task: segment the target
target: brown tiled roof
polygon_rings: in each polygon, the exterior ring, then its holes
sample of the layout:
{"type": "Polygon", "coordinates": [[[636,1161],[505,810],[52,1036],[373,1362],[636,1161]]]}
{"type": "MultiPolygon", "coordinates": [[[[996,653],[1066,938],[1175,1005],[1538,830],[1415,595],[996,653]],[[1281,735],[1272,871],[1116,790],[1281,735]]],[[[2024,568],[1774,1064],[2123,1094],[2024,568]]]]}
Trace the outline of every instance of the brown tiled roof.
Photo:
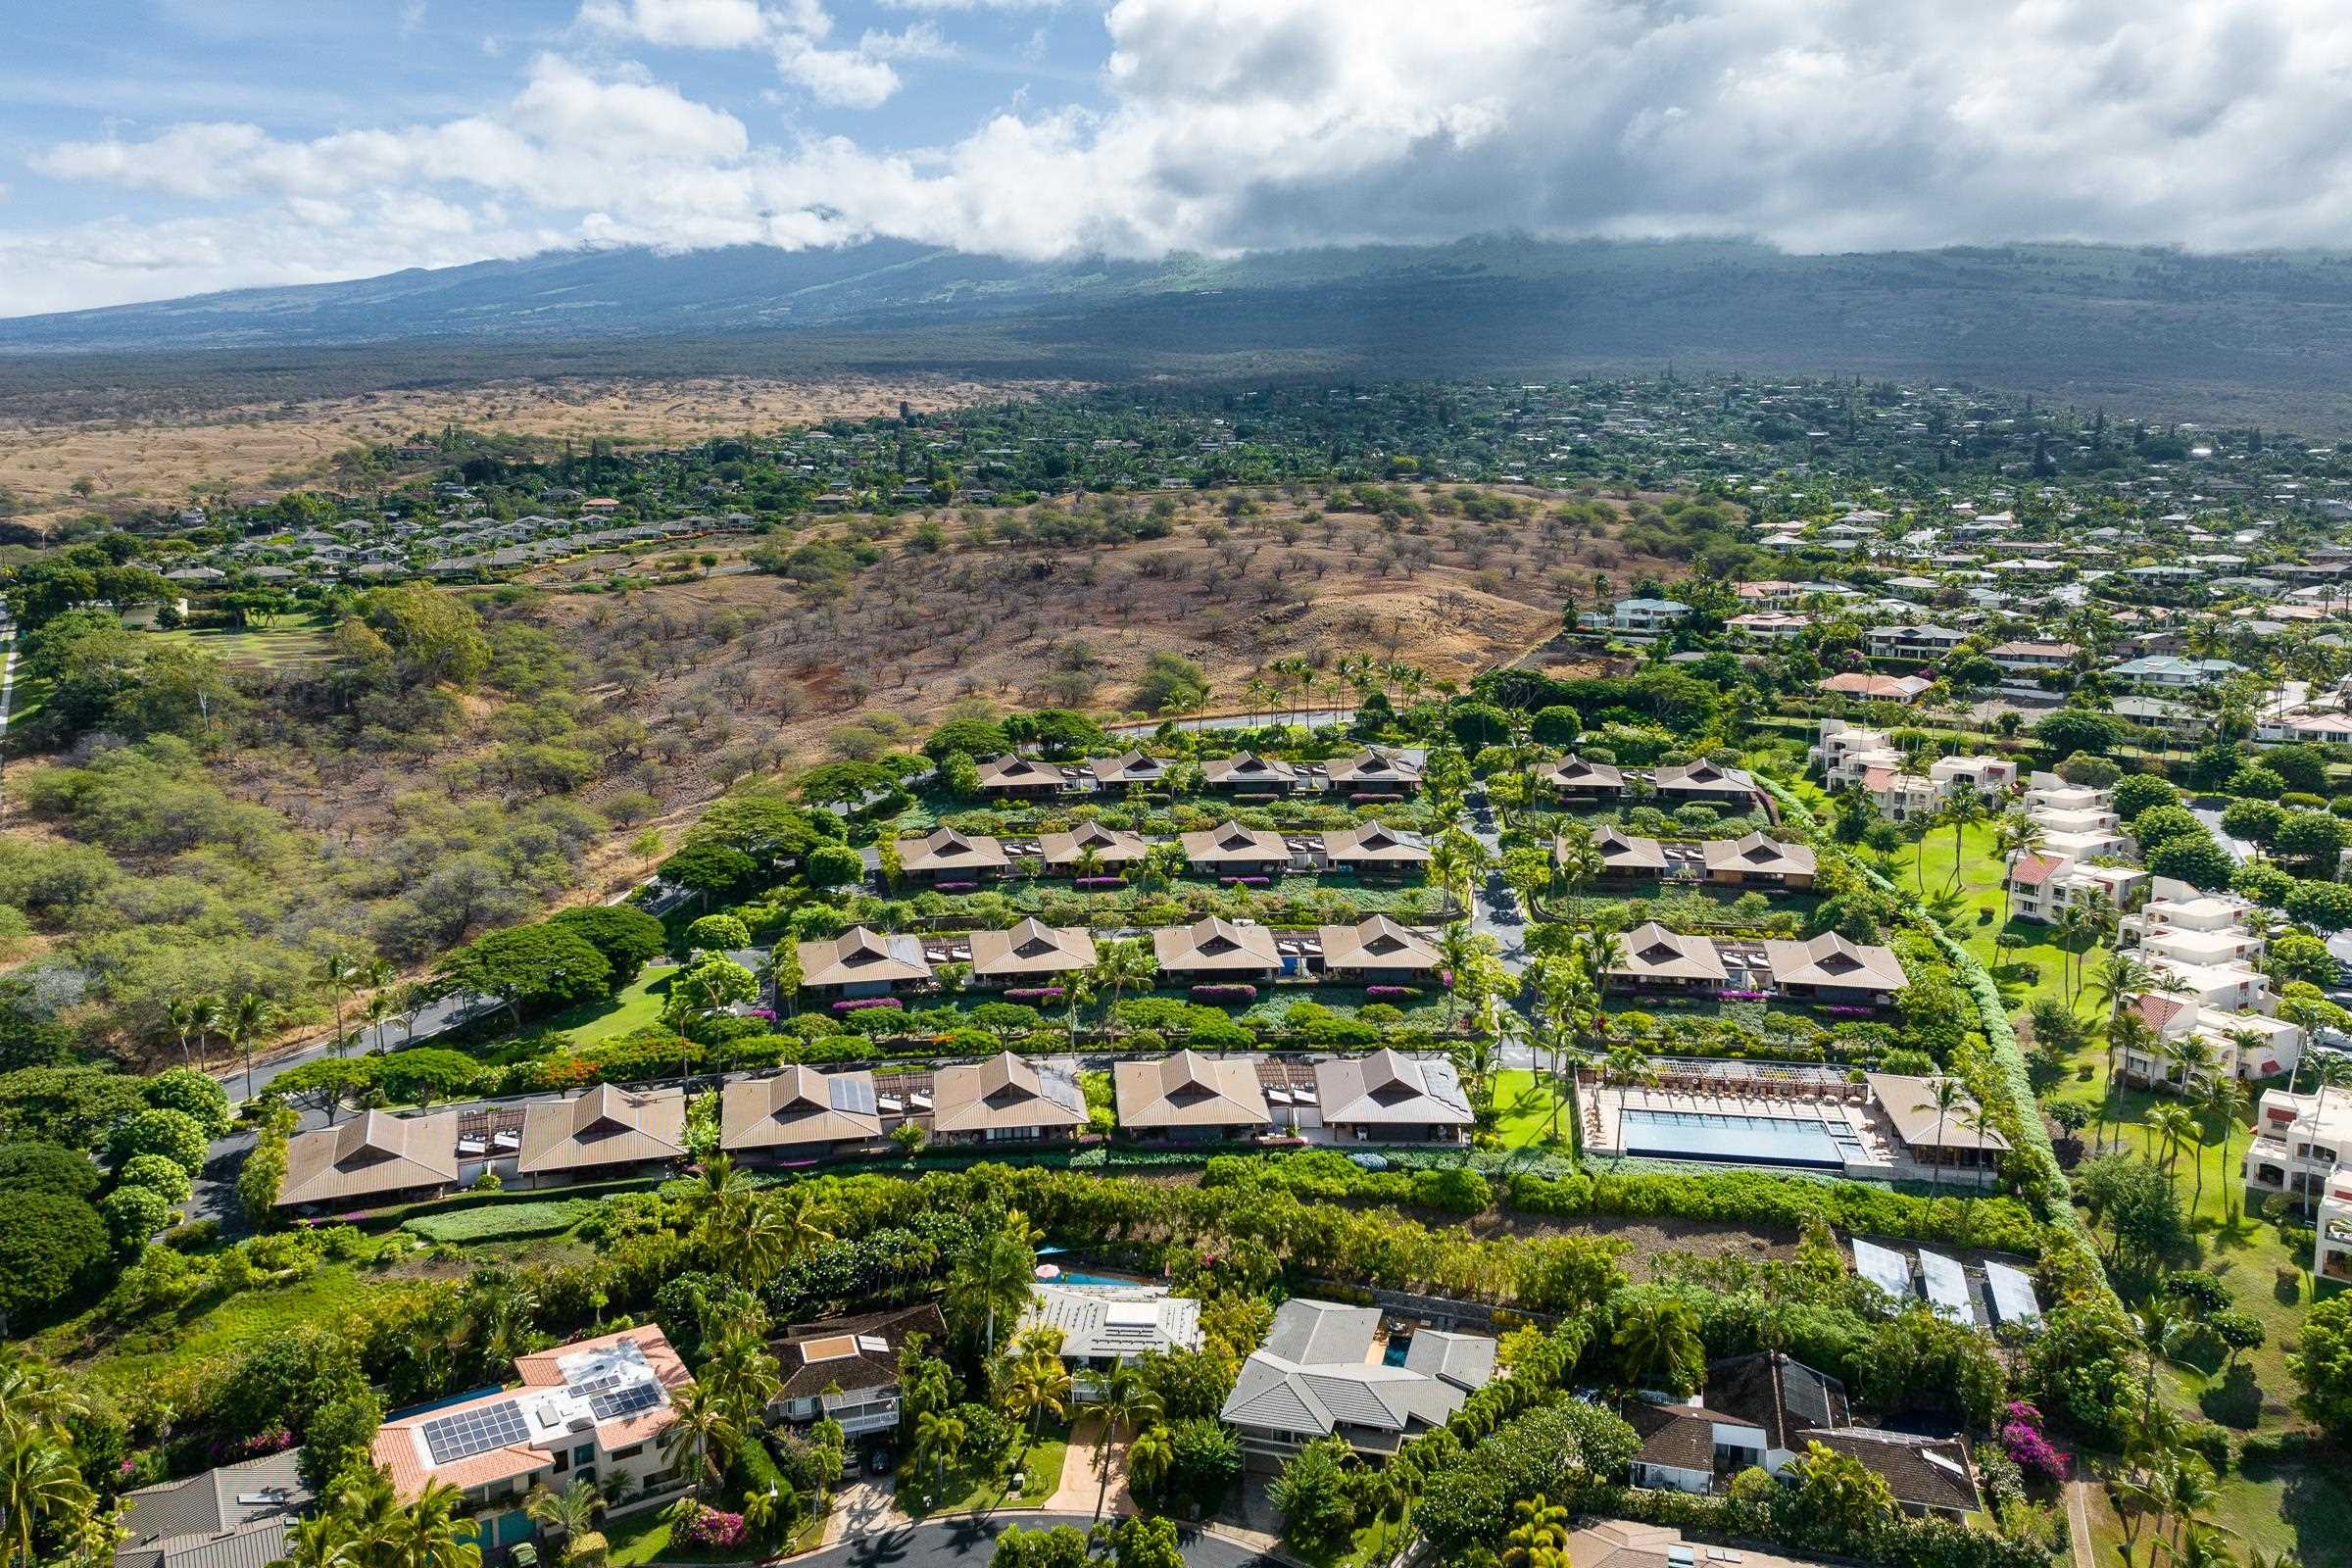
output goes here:
{"type": "Polygon", "coordinates": [[[1378,822],[1324,835],[1325,858],[1334,860],[1368,860],[1377,862],[1415,864],[1426,863],[1430,857],[1421,835],[1390,829],[1378,822]]]}
{"type": "Polygon", "coordinates": [[[408,1118],[370,1109],[336,1127],[299,1134],[288,1142],[286,1166],[275,1204],[286,1206],[341,1201],[415,1189],[454,1184],[457,1178],[457,1112],[450,1111],[408,1118]]]}
{"type": "Polygon", "coordinates": [[[1387,1048],[1356,1057],[1337,1058],[1316,1063],[1317,1099],[1327,1125],[1469,1125],[1474,1118],[1454,1068],[1447,1061],[1412,1059],[1387,1048]]]}
{"type": "Polygon", "coordinates": [[[775,1348],[781,1381],[779,1398],[810,1398],[837,1385],[845,1394],[896,1386],[898,1355],[909,1335],[923,1334],[934,1348],[945,1344],[946,1327],[938,1305],[926,1301],[916,1305],[789,1326],[775,1348]],[[874,1350],[858,1343],[862,1339],[881,1340],[886,1348],[874,1350]]]}
{"type": "Polygon", "coordinates": [[[1829,1449],[1852,1457],[1885,1480],[1896,1502],[1962,1512],[1977,1510],[1982,1503],[1965,1444],[1953,1439],[1938,1440],[1867,1428],[1844,1427],[1827,1430],[1809,1430],[1799,1435],[1803,1443],[1818,1443],[1829,1449]]]}
{"type": "Polygon", "coordinates": [[[1041,857],[1048,866],[1066,866],[1076,861],[1082,850],[1092,847],[1102,865],[1113,866],[1142,860],[1149,852],[1150,845],[1140,834],[1106,828],[1098,823],[1088,822],[1071,831],[1043,834],[1039,840],[1041,857]]]}
{"type": "MultiPolygon", "coordinates": [[[[1604,825],[1592,831],[1592,842],[1600,853],[1604,869],[1619,871],[1641,871],[1663,872],[1666,862],[1661,842],[1653,838],[1626,833],[1611,825],[1604,825]]],[[[1567,841],[1564,837],[1555,843],[1555,858],[1563,858],[1567,841]]]]}
{"type": "Polygon", "coordinates": [[[1160,968],[1187,971],[1225,970],[1253,973],[1279,969],[1282,959],[1272,930],[1258,925],[1243,926],[1213,915],[1187,927],[1158,927],[1152,931],[1155,957],[1160,968]]]}
{"type": "Polygon", "coordinates": [[[1375,914],[1353,924],[1321,926],[1319,931],[1326,968],[1417,968],[1435,971],[1443,962],[1436,947],[1424,936],[1398,924],[1385,914],[1375,914]]]}
{"type": "Polygon", "coordinates": [[[1686,764],[1671,764],[1659,767],[1654,774],[1655,787],[1661,793],[1683,793],[1697,792],[1720,793],[1732,790],[1754,790],[1753,782],[1746,774],[1701,759],[1686,764]]]}
{"type": "Polygon", "coordinates": [[[1638,1400],[1627,1404],[1623,1415],[1642,1441],[1637,1458],[1645,1463],[1709,1473],[1713,1466],[1713,1430],[1719,1421],[1726,1425],[1739,1425],[1737,1419],[1699,1406],[1658,1404],[1638,1400]]]}
{"type": "Polygon", "coordinates": [[[633,1092],[603,1084],[571,1100],[534,1101],[525,1104],[516,1170],[520,1175],[683,1158],[684,1094],[679,1088],[633,1092]]]}
{"type": "Polygon", "coordinates": [[[1116,758],[1100,758],[1089,760],[1085,765],[1098,781],[1106,784],[1156,781],[1165,774],[1167,763],[1139,750],[1131,750],[1116,758]]]}
{"type": "Polygon", "coordinates": [[[1888,994],[1902,990],[1909,980],[1897,956],[1886,947],[1855,944],[1836,931],[1829,931],[1803,942],[1774,939],[1763,943],[1777,984],[1794,983],[1876,991],[1888,994]]]}
{"type": "Polygon", "coordinates": [[[1943,1115],[1940,1136],[1937,1128],[1938,1114],[1931,1103],[1936,1080],[1914,1075],[1865,1074],[1866,1087],[1887,1114],[1904,1143],[1915,1147],[2006,1150],[2009,1146],[2004,1136],[1994,1128],[1972,1129],[1963,1122],[1962,1110],[1975,1114],[1979,1106],[1973,1098],[1963,1096],[1950,1112],[1943,1115]]]}
{"type": "Polygon", "coordinates": [[[971,973],[976,978],[1000,978],[1058,974],[1090,968],[1097,960],[1096,947],[1091,931],[1084,927],[1055,928],[1030,917],[1005,930],[983,929],[970,932],[971,973]]]}
{"type": "Polygon", "coordinates": [[[722,1090],[720,1147],[727,1151],[795,1148],[872,1140],[881,1136],[872,1073],[861,1068],[825,1073],[795,1064],[772,1077],[730,1080],[722,1090]]]}
{"type": "Polygon", "coordinates": [[[1330,763],[1327,769],[1327,777],[1334,787],[1359,783],[1419,783],[1422,769],[1405,757],[1371,747],[1358,756],[1330,763]]]}
{"type": "Polygon", "coordinates": [[[805,987],[916,981],[929,979],[931,971],[918,939],[911,936],[884,936],[859,925],[835,938],[800,943],[797,950],[805,987]]]}
{"type": "Polygon", "coordinates": [[[1677,933],[1655,921],[1648,921],[1626,933],[1620,940],[1623,958],[1609,966],[1609,973],[1639,979],[1674,979],[1727,981],[1728,974],[1715,944],[1706,937],[1677,933]]]}
{"type": "Polygon", "coordinates": [[[1613,765],[1589,761],[1572,754],[1563,758],[1541,775],[1541,780],[1562,788],[1623,788],[1623,773],[1613,765]]]}
{"type": "Polygon", "coordinates": [[[1776,1351],[1740,1356],[1714,1363],[1708,1368],[1705,1400],[1708,1409],[1764,1432],[1768,1448],[1802,1450],[1801,1434],[1805,1429],[1843,1426],[1848,1418],[1848,1401],[1841,1382],[1776,1351]]]}
{"type": "Polygon", "coordinates": [[[1787,874],[1814,874],[1817,870],[1817,856],[1810,846],[1774,840],[1758,829],[1737,840],[1712,839],[1705,842],[1703,856],[1708,871],[1721,869],[1787,874]]]}
{"type": "Polygon", "coordinates": [[[1044,1075],[1031,1063],[1007,1052],[978,1063],[943,1067],[935,1074],[933,1127],[942,1133],[1036,1127],[1083,1128],[1088,1117],[1075,1084],[1064,1078],[1044,1075]]]}
{"type": "Polygon", "coordinates": [[[906,871],[930,873],[957,870],[975,871],[1005,868],[1009,862],[1001,842],[992,836],[964,834],[953,828],[943,826],[921,839],[900,845],[902,868],[906,871]]]}
{"type": "Polygon", "coordinates": [[[1230,758],[1209,760],[1202,764],[1204,782],[1212,786],[1235,784],[1275,783],[1296,784],[1297,773],[1291,765],[1280,760],[1261,758],[1250,753],[1243,753],[1230,758]]]}
{"type": "Polygon", "coordinates": [[[1251,862],[1288,860],[1290,851],[1282,835],[1270,831],[1250,829],[1231,820],[1213,829],[1181,834],[1180,841],[1187,858],[1197,864],[1211,865],[1231,861],[1251,862]]]}
{"type": "Polygon", "coordinates": [[[977,770],[981,788],[1024,788],[1050,785],[1058,788],[1064,779],[1059,769],[1014,754],[1005,754],[982,763],[977,770]]]}
{"type": "Polygon", "coordinates": [[[1156,1060],[1128,1060],[1113,1065],[1114,1098],[1120,1125],[1130,1127],[1168,1127],[1270,1125],[1271,1119],[1254,1062],[1244,1058],[1213,1058],[1187,1050],[1156,1060]]]}

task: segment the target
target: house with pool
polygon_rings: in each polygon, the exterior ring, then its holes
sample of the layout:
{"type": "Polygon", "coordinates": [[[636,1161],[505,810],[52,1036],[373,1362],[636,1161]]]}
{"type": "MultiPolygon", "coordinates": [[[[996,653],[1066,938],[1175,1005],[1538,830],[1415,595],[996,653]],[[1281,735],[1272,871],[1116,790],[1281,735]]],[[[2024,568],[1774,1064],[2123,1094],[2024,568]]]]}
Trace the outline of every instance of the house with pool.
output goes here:
{"type": "Polygon", "coordinates": [[[1149,1354],[1199,1349],[1202,1341],[1199,1299],[1176,1296],[1160,1285],[1040,1282],[1020,1320],[1020,1330],[1048,1327],[1061,1334],[1059,1356],[1071,1377],[1073,1397],[1090,1402],[1102,1398],[1115,1371],[1149,1354]]]}

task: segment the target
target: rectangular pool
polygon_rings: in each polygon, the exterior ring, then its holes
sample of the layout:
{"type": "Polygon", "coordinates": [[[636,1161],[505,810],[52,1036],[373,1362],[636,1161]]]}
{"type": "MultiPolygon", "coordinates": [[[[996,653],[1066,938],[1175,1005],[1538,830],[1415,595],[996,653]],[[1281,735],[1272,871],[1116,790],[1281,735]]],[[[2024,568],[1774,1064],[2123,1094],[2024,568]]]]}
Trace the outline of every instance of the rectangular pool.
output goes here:
{"type": "Polygon", "coordinates": [[[1621,1112],[1621,1139],[1626,1154],[1733,1163],[1842,1170],[1840,1143],[1820,1121],[1743,1114],[1628,1108],[1621,1112]]]}

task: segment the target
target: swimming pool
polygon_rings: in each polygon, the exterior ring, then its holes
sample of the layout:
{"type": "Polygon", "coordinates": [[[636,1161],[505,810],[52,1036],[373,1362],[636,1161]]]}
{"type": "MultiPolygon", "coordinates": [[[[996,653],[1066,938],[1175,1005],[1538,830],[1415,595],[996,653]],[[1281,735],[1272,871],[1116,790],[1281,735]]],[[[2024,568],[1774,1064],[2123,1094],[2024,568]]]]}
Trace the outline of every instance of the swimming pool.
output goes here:
{"type": "Polygon", "coordinates": [[[1657,1157],[1837,1170],[1844,1168],[1840,1151],[1846,1144],[1819,1121],[1742,1114],[1627,1108],[1621,1114],[1621,1136],[1625,1153],[1657,1157]]]}

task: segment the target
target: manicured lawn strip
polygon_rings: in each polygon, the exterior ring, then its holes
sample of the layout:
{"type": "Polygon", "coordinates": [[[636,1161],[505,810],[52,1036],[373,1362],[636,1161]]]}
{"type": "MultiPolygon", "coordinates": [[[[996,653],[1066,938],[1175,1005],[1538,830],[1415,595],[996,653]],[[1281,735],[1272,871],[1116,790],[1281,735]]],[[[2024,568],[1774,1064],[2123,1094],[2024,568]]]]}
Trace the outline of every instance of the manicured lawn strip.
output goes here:
{"type": "Polygon", "coordinates": [[[193,647],[213,655],[229,663],[267,669],[290,667],[318,662],[328,655],[328,632],[304,622],[231,630],[187,628],[152,631],[144,634],[160,641],[193,647]]]}
{"type": "MultiPolygon", "coordinates": [[[[2077,956],[2058,947],[2055,927],[2006,918],[2005,868],[1995,849],[1991,823],[1976,823],[1963,830],[1959,891],[1963,914],[1951,933],[1989,970],[2016,1010],[2041,998],[2068,1001],[2069,967],[2077,956]],[[2015,965],[2033,964],[2039,972],[2031,983],[2018,979],[2015,965]],[[2004,948],[1998,939],[2004,932],[2022,940],[2023,946],[2004,948]]],[[[1918,844],[1905,846],[1888,875],[1901,889],[1928,903],[1951,885],[1954,864],[1953,838],[1948,827],[1931,830],[1918,844]]],[[[2096,970],[2102,949],[2094,948],[2082,955],[2085,977],[2096,970]]],[[[2075,1002],[2076,1010],[2088,1014],[2096,1009],[2086,986],[2075,1002]]]]}
{"type": "Polygon", "coordinates": [[[1551,1090],[1549,1075],[1524,1069],[1505,1069],[1495,1073],[1494,1100],[1497,1110],[1496,1130],[1507,1150],[1542,1147],[1552,1137],[1554,1103],[1559,1105],[1557,1123],[1562,1147],[1570,1143],[1573,1106],[1563,1103],[1551,1090]]]}
{"type": "Polygon", "coordinates": [[[674,966],[649,965],[634,982],[608,1001],[582,1004],[555,1015],[540,1027],[570,1035],[576,1045],[592,1044],[659,1023],[670,981],[678,971],[674,966]]]}
{"type": "Polygon", "coordinates": [[[900,1503],[912,1517],[921,1518],[939,1514],[990,1512],[1003,1507],[1036,1507],[1058,1489],[1067,1450],[1066,1429],[1057,1435],[1050,1426],[1020,1460],[1025,1485],[1017,1494],[1007,1491],[1011,1463],[1019,1446],[1018,1440],[989,1464],[962,1458],[934,1483],[931,1467],[916,1471],[911,1454],[900,1465],[898,1494],[900,1503]]]}
{"type": "Polygon", "coordinates": [[[435,1243],[470,1243],[524,1239],[558,1234],[574,1226],[597,1209],[597,1201],[579,1197],[491,1205],[419,1216],[406,1221],[404,1227],[435,1243]]]}

